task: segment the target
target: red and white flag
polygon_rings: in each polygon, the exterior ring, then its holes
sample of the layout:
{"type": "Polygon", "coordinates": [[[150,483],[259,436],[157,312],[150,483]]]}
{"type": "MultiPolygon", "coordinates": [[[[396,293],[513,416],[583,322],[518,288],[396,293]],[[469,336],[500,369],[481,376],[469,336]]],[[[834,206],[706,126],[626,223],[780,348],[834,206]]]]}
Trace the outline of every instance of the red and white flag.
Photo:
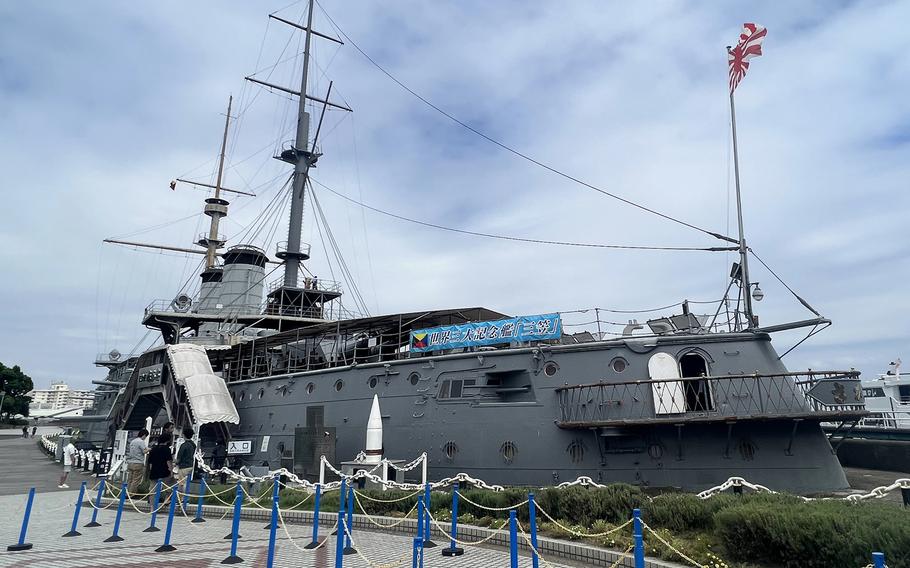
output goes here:
{"type": "Polygon", "coordinates": [[[767,33],[766,27],[751,23],[745,23],[741,34],[739,43],[733,48],[728,50],[729,84],[731,95],[745,75],[749,67],[749,60],[754,57],[762,55],[761,45],[767,33]]]}

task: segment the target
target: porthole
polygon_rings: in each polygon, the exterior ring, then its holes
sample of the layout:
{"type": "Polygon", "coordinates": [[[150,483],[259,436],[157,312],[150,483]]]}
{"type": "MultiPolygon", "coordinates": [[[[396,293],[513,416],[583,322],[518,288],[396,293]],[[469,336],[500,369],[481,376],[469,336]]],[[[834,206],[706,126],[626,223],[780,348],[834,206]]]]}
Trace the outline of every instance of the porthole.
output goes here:
{"type": "Polygon", "coordinates": [[[306,388],[306,392],[307,394],[311,394],[314,392],[315,388],[315,383],[311,382],[307,384],[306,388]]]}
{"type": "Polygon", "coordinates": [[[340,391],[343,389],[344,385],[343,381],[339,379],[335,382],[334,387],[336,391],[340,391]]]}
{"type": "Polygon", "coordinates": [[[258,392],[258,398],[261,399],[263,398],[264,394],[264,389],[260,388],[258,392]]]}
{"type": "Polygon", "coordinates": [[[622,373],[627,367],[627,362],[624,358],[620,357],[615,357],[611,362],[611,367],[614,372],[618,373],[622,373]]]}
{"type": "Polygon", "coordinates": [[[453,461],[457,454],[459,450],[457,444],[453,441],[447,441],[442,448],[443,453],[447,460],[453,461]]]}
{"type": "Polygon", "coordinates": [[[242,391],[239,397],[239,401],[241,401],[241,402],[245,400],[245,391],[242,391]]]}
{"type": "Polygon", "coordinates": [[[662,445],[658,443],[651,443],[648,447],[648,454],[650,458],[654,460],[660,460],[663,456],[664,450],[662,445]]]}
{"type": "Polygon", "coordinates": [[[378,378],[376,377],[371,377],[369,381],[369,387],[372,389],[376,388],[376,387],[378,383],[378,378]]]}
{"type": "Polygon", "coordinates": [[[543,369],[546,376],[552,377],[557,374],[559,367],[555,362],[550,361],[545,364],[543,369]]]}
{"type": "Polygon", "coordinates": [[[739,445],[739,449],[741,456],[744,461],[752,461],[755,456],[756,447],[751,440],[743,439],[739,445]]]}
{"type": "Polygon", "coordinates": [[[517,453],[517,448],[514,442],[510,441],[505,441],[502,445],[500,449],[500,453],[502,457],[506,464],[511,464],[513,461],[517,453]]]}
{"type": "Polygon", "coordinates": [[[288,392],[289,392],[288,387],[286,385],[279,387],[278,391],[282,397],[283,397],[287,396],[288,392]]]}
{"type": "Polygon", "coordinates": [[[411,385],[416,386],[418,383],[420,379],[420,375],[418,373],[414,372],[409,375],[409,381],[411,385]]]}
{"type": "Polygon", "coordinates": [[[584,461],[585,447],[584,442],[580,439],[574,439],[568,446],[566,450],[573,464],[579,464],[584,461]]]}

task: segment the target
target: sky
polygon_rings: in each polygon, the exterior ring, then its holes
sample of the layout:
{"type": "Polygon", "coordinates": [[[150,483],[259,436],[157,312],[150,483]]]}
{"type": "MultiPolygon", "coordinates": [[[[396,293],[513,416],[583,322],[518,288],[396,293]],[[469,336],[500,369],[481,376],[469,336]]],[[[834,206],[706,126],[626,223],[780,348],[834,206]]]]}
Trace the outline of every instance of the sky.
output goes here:
{"type": "MultiPolygon", "coordinates": [[[[754,60],[736,95],[744,223],[749,246],[796,292],[835,324],[784,357],[790,370],[855,368],[874,375],[910,349],[907,298],[910,202],[910,65],[909,2],[714,2],[395,2],[322,0],[315,13],[315,30],[340,38],[338,29],[400,82],[461,121],[528,156],[609,192],[709,231],[737,235],[725,46],[735,42],[744,21],[768,27],[763,56],[754,60]]],[[[87,2],[0,3],[0,212],[0,362],[20,365],[40,388],[60,379],[83,388],[106,373],[93,365],[97,353],[141,350],[157,339],[140,325],[144,306],[196,285],[199,257],[102,244],[108,236],[189,248],[206,226],[200,209],[207,193],[183,184],[172,192],[167,183],[178,176],[211,184],[214,179],[228,96],[234,97],[224,185],[258,197],[231,196],[230,214],[221,226],[231,245],[251,239],[271,251],[287,230],[286,210],[270,207],[290,169],[272,157],[294,137],[296,99],[243,81],[249,75],[298,90],[303,36],[267,14],[302,22],[304,3],[219,1],[87,2]]],[[[332,80],[332,98],[355,112],[327,111],[319,142],[323,154],[313,175],[318,199],[370,314],[478,305],[513,315],[589,309],[564,316],[567,325],[594,320],[592,309],[636,310],[722,298],[734,254],[719,252],[639,251],[508,242],[442,231],[367,211],[324,188],[397,215],[465,230],[527,238],[607,244],[708,247],[725,245],[708,235],[622,203],[524,160],[463,128],[392,81],[353,46],[320,40],[314,42],[309,92],[323,96],[332,80]]],[[[755,307],[763,325],[812,318],[777,279],[753,259],[752,275],[766,295],[755,307]]],[[[342,279],[314,216],[314,200],[308,196],[302,238],[314,248],[308,268],[322,279],[342,279]]],[[[601,319],[619,323],[670,315],[679,307],[634,315],[601,311],[601,319]]],[[[776,334],[773,342],[781,354],[805,335],[805,330],[776,334]]]]}

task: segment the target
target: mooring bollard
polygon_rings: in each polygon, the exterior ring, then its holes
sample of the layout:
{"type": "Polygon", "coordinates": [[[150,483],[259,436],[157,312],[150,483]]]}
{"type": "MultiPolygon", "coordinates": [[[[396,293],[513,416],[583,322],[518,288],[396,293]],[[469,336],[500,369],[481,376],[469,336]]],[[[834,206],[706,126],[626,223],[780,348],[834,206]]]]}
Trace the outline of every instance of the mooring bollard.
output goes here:
{"type": "Polygon", "coordinates": [[[70,537],[81,536],[81,533],[76,530],[77,529],[78,521],[86,488],[86,482],[82,481],[80,488],[80,491],[77,499],[71,530],[67,533],[61,536],[65,537],[70,537]]]}
{"type": "Polygon", "coordinates": [[[532,549],[531,553],[532,561],[532,568],[539,568],[538,544],[537,535],[536,510],[536,505],[534,493],[530,492],[528,501],[529,511],[530,537],[532,549]]]}
{"type": "Polygon", "coordinates": [[[176,487],[172,489],[171,501],[169,506],[168,519],[166,525],[164,544],[155,550],[157,552],[167,552],[176,550],[176,548],[170,544],[173,521],[175,513],[176,503],[179,497],[176,487]]]}
{"type": "Polygon", "coordinates": [[[7,551],[22,551],[31,549],[34,545],[25,542],[29,519],[35,494],[35,488],[31,487],[29,493],[26,507],[17,544],[7,546],[7,551]]]}
{"type": "Polygon", "coordinates": [[[319,546],[318,540],[319,526],[319,519],[321,500],[321,491],[322,487],[321,484],[316,484],[316,491],[314,499],[313,522],[312,537],[312,541],[303,548],[308,549],[313,549],[319,546]]]}
{"type": "Polygon", "coordinates": [[[230,533],[223,538],[226,540],[234,539],[236,533],[236,538],[242,538],[239,534],[239,520],[242,501],[242,489],[241,482],[237,481],[234,504],[234,512],[232,520],[232,529],[230,533]]]}
{"type": "Polygon", "coordinates": [[[645,560],[643,540],[642,525],[640,514],[640,510],[637,508],[633,510],[633,530],[634,552],[634,560],[635,568],[645,568],[645,560]]]}
{"type": "Polygon", "coordinates": [[[203,515],[203,509],[204,499],[206,491],[206,486],[204,477],[200,477],[200,486],[198,498],[195,518],[190,522],[195,523],[200,523],[205,522],[205,520],[202,515],[203,515]]]}
{"type": "Polygon", "coordinates": [[[156,525],[156,520],[160,501],[160,497],[162,486],[162,480],[158,478],[156,485],[155,494],[154,494],[149,527],[143,530],[143,532],[158,532],[161,530],[156,525]]]}
{"type": "Polygon", "coordinates": [[[510,511],[509,518],[510,548],[510,564],[511,568],[518,568],[518,557],[517,524],[517,515],[514,509],[510,511]]]}
{"type": "Polygon", "coordinates": [[[874,568],[886,568],[884,553],[878,552],[873,552],[872,554],[873,564],[874,568]]]}
{"type": "Polygon", "coordinates": [[[227,536],[231,538],[231,546],[230,555],[221,562],[223,564],[236,564],[244,561],[237,554],[237,542],[240,537],[239,532],[239,528],[242,500],[242,488],[239,481],[237,484],[232,523],[232,530],[230,535],[227,536]]]}
{"type": "Polygon", "coordinates": [[[121,487],[120,495],[113,532],[111,536],[104,540],[104,542],[120,542],[124,540],[123,538],[119,536],[119,529],[125,500],[127,493],[127,484],[125,481],[121,487]]]}
{"type": "Polygon", "coordinates": [[[430,516],[431,506],[431,494],[430,483],[425,483],[425,496],[424,500],[425,514],[424,521],[425,525],[424,530],[424,548],[430,548],[438,546],[431,539],[431,520],[430,516]]]}
{"type": "MultiPolygon", "coordinates": [[[[345,517],[345,510],[341,507],[338,512],[338,522],[336,534],[335,564],[335,568],[343,568],[344,531],[345,517]]],[[[338,498],[341,499],[341,494],[338,498]]]]}
{"type": "Polygon", "coordinates": [[[451,532],[450,547],[442,549],[442,555],[447,557],[456,556],[460,556],[464,554],[464,549],[456,546],[457,532],[458,502],[458,494],[459,486],[457,482],[453,485],[452,500],[452,505],[451,510],[452,514],[451,525],[451,532]]]}
{"type": "Polygon", "coordinates": [[[267,568],[273,568],[274,562],[275,546],[277,527],[279,521],[278,517],[279,485],[279,477],[277,473],[274,478],[272,501],[271,520],[270,527],[268,551],[267,562],[267,568]]]}
{"type": "Polygon", "coordinates": [[[352,546],[351,534],[353,530],[353,511],[355,495],[354,494],[354,488],[352,485],[349,489],[347,500],[347,511],[346,516],[347,516],[345,536],[345,547],[343,551],[344,556],[356,553],[356,549],[352,546]]]}
{"type": "Polygon", "coordinates": [[[85,528],[96,527],[102,526],[97,521],[97,516],[98,512],[101,507],[101,499],[103,492],[105,488],[106,479],[102,478],[99,484],[91,521],[85,525],[85,528]]]}

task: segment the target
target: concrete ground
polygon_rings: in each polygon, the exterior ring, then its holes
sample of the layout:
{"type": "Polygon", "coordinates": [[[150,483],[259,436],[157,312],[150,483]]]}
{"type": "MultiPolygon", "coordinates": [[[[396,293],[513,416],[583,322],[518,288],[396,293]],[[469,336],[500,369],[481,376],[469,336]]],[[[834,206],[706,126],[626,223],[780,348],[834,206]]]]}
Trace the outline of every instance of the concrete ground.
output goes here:
{"type": "MultiPolygon", "coordinates": [[[[36,445],[37,440],[0,435],[0,567],[19,568],[103,567],[144,568],[159,566],[180,566],[184,568],[200,568],[219,565],[230,554],[230,541],[222,538],[231,531],[229,519],[208,518],[206,523],[194,524],[181,515],[174,518],[171,543],[177,548],[171,552],[154,552],[163,543],[165,532],[143,533],[150,521],[150,515],[133,511],[127,502],[122,518],[119,533],[125,541],[106,543],[105,539],[112,535],[116,510],[114,506],[97,513],[101,528],[84,528],[93,513],[92,507],[83,507],[78,524],[81,536],[66,538],[60,536],[70,530],[82,476],[73,478],[70,490],[58,490],[56,478],[62,467],[43,455],[36,445]],[[31,551],[7,552],[5,547],[18,542],[26,501],[26,493],[31,485],[37,489],[25,541],[33,544],[31,551]]],[[[356,554],[343,557],[346,568],[406,568],[411,566],[411,536],[356,530],[353,535],[355,546],[363,556],[356,554]]],[[[335,566],[335,537],[315,551],[299,550],[311,540],[311,527],[304,525],[286,525],[290,536],[279,526],[275,566],[327,568],[335,566]]],[[[425,566],[453,568],[488,568],[509,566],[507,550],[470,547],[462,557],[442,558],[439,548],[427,549],[425,566]]],[[[241,521],[238,555],[245,566],[266,567],[269,531],[263,528],[263,521],[241,521]]],[[[166,528],[166,516],[159,515],[156,526],[166,528]]],[[[531,566],[530,558],[522,557],[519,565],[526,568],[531,566]]],[[[565,568],[562,564],[547,563],[554,568],[565,568]]],[[[94,486],[97,480],[88,479],[88,487],[94,486]]]]}

